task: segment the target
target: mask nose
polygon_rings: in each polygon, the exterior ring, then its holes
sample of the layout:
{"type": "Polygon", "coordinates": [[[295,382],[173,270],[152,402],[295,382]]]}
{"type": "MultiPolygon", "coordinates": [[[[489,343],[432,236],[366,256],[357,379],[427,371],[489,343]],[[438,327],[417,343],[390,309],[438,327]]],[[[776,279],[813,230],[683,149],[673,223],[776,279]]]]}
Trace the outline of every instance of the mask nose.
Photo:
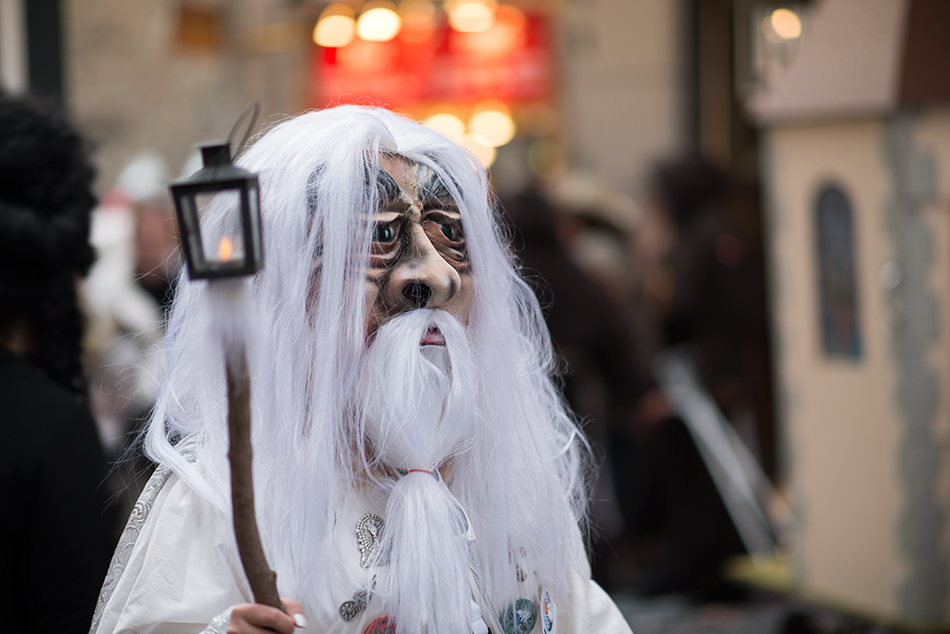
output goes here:
{"type": "Polygon", "coordinates": [[[412,228],[412,239],[406,259],[396,266],[387,284],[385,294],[387,303],[391,310],[412,310],[420,308],[440,309],[453,298],[459,290],[461,282],[458,272],[441,256],[424,232],[421,226],[417,225],[412,228]]]}
{"type": "Polygon", "coordinates": [[[428,284],[420,281],[411,281],[404,286],[402,292],[412,310],[426,307],[432,294],[432,290],[428,284]]]}

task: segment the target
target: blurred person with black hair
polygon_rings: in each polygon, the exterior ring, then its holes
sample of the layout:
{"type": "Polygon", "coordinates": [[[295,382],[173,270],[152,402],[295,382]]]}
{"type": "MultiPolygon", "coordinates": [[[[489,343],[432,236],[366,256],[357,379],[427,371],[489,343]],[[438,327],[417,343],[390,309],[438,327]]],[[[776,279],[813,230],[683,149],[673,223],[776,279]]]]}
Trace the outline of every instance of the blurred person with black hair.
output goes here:
{"type": "Polygon", "coordinates": [[[105,488],[100,486],[107,472],[99,437],[88,409],[87,387],[81,360],[83,320],[77,301],[77,283],[94,261],[94,252],[88,241],[90,213],[96,202],[91,190],[94,173],[84,141],[58,112],[44,104],[0,93],[0,435],[0,610],[4,615],[1,631],[21,632],[35,629],[37,624],[52,632],[87,632],[113,545],[105,488]]]}
{"type": "Polygon", "coordinates": [[[627,495],[624,489],[629,479],[624,473],[628,468],[616,447],[627,444],[628,430],[644,395],[654,386],[643,364],[629,319],[622,306],[601,283],[583,271],[571,258],[570,237],[577,238],[577,222],[564,223],[557,210],[536,185],[530,185],[519,192],[501,198],[501,205],[515,229],[515,246],[525,277],[537,295],[561,363],[562,392],[591,442],[603,471],[598,475],[591,501],[592,522],[596,532],[591,555],[594,578],[609,591],[628,584],[630,580],[629,562],[624,561],[617,542],[623,530],[621,502],[627,495]]]}
{"type": "MultiPolygon", "coordinates": [[[[752,413],[749,379],[749,354],[758,337],[764,336],[764,315],[751,268],[748,245],[729,214],[727,203],[731,185],[727,175],[701,157],[687,156],[657,164],[648,182],[651,219],[670,233],[661,261],[647,279],[645,300],[658,322],[659,349],[683,351],[692,364],[702,385],[728,419],[752,413]]],[[[636,540],[650,542],[659,534],[663,548],[641,588],[645,594],[683,592],[705,599],[719,598],[730,588],[721,581],[720,567],[728,557],[745,551],[740,537],[685,423],[674,415],[642,419],[633,429],[631,498],[627,503],[636,540]]],[[[645,400],[656,412],[668,408],[660,391],[651,392],[645,400]]]]}

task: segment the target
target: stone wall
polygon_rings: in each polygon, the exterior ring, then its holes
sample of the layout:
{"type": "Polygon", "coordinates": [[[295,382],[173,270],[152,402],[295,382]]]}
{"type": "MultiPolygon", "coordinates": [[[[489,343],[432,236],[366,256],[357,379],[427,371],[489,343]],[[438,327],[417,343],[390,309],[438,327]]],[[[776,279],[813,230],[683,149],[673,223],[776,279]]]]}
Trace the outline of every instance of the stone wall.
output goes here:
{"type": "Polygon", "coordinates": [[[562,0],[560,18],[562,27],[560,80],[561,84],[561,102],[569,161],[572,167],[592,173],[610,189],[628,194],[639,194],[645,172],[656,158],[670,153],[681,141],[681,119],[679,3],[669,0],[562,0]]]}
{"type": "Polygon", "coordinates": [[[195,143],[226,137],[237,116],[252,98],[262,101],[264,117],[296,112],[301,106],[299,87],[305,83],[305,41],[286,43],[290,51],[258,52],[248,45],[256,29],[291,18],[277,1],[190,3],[217,14],[221,42],[210,50],[189,48],[178,44],[179,9],[188,3],[172,0],[67,0],[63,3],[68,105],[77,122],[97,146],[96,160],[100,170],[98,185],[100,193],[111,187],[119,170],[137,154],[150,149],[164,157],[176,177],[195,143]]]}

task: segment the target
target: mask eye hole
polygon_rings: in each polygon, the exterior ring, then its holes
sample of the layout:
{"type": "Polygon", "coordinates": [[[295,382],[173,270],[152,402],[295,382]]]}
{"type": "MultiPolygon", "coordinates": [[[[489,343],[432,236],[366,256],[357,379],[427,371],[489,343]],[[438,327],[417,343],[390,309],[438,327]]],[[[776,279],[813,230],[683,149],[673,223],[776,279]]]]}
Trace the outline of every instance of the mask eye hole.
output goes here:
{"type": "Polygon", "coordinates": [[[465,239],[463,229],[460,220],[457,218],[450,217],[439,212],[435,212],[423,223],[430,238],[453,247],[457,247],[463,243],[465,239]]]}
{"type": "Polygon", "coordinates": [[[396,235],[395,229],[389,224],[378,223],[374,226],[372,238],[374,242],[384,244],[392,242],[395,239],[396,235]]]}
{"type": "Polygon", "coordinates": [[[460,236],[460,230],[456,223],[443,222],[438,224],[439,228],[446,239],[453,241],[457,241],[460,236]]]}

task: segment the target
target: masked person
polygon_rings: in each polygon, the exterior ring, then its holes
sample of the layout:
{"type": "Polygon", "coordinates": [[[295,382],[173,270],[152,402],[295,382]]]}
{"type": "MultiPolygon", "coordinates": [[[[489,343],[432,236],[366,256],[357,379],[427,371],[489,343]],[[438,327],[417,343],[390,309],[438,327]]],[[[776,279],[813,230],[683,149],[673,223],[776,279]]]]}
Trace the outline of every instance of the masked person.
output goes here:
{"type": "Polygon", "coordinates": [[[238,162],[259,174],[266,264],[248,285],[248,314],[255,323],[248,343],[257,515],[263,544],[288,613],[252,603],[231,531],[224,371],[220,350],[213,350],[204,312],[208,291],[204,283],[180,283],[168,325],[168,366],[145,442],[148,453],[160,466],[136,508],[105,583],[92,630],[102,632],[294,631],[420,634],[630,632],[619,610],[592,580],[580,533],[586,514],[586,444],[551,380],[551,344],[533,293],[519,277],[496,224],[485,174],[471,155],[437,133],[386,110],[345,106],[285,120],[261,137],[238,162]]]}

